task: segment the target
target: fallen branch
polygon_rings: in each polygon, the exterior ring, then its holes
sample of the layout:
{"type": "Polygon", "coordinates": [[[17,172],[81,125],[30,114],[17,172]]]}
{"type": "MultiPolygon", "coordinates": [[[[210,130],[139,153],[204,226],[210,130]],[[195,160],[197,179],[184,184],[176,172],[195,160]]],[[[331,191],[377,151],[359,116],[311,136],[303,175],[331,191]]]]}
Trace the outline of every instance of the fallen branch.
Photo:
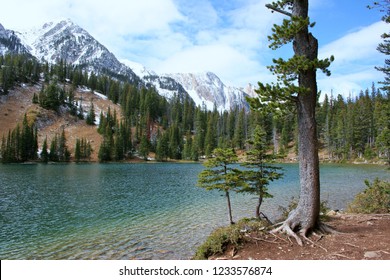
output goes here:
{"type": "Polygon", "coordinates": [[[361,248],[358,246],[354,245],[350,243],[343,243],[346,245],[352,246],[350,247],[361,248]]]}
{"type": "Polygon", "coordinates": [[[302,235],[302,238],[311,244],[313,245],[311,246],[316,246],[322,249],[326,252],[328,252],[328,250],[320,245],[314,242],[308,238],[306,236],[302,235]]]}
{"type": "Polygon", "coordinates": [[[371,219],[361,220],[363,221],[358,221],[358,223],[362,223],[366,222],[380,220],[377,218],[369,218],[371,219]]]}
{"type": "Polygon", "coordinates": [[[263,241],[268,243],[277,244],[281,244],[279,242],[271,241],[260,238],[252,237],[249,238],[256,240],[257,241],[263,241]]]}
{"type": "MultiPolygon", "coordinates": [[[[289,242],[288,242],[284,239],[278,236],[272,232],[269,233],[274,236],[274,237],[283,241],[287,243],[289,243],[289,242]]],[[[291,240],[290,241],[290,243],[292,243],[291,240]]]]}
{"type": "Polygon", "coordinates": [[[329,256],[336,256],[348,259],[352,259],[351,258],[341,254],[335,253],[334,253],[329,256]]]}

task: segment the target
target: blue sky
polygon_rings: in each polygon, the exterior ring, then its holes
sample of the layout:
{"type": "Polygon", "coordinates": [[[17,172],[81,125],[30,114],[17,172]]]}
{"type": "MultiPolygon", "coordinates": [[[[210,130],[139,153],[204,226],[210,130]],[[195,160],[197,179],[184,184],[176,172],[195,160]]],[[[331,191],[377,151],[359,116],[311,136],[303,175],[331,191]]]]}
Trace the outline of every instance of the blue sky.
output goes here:
{"type": "MultiPolygon", "coordinates": [[[[276,51],[269,50],[267,38],[273,24],[282,22],[283,16],[269,11],[265,6],[271,0],[141,0],[112,0],[108,1],[94,0],[0,0],[1,11],[0,21],[7,29],[24,30],[60,18],[69,18],[89,32],[120,59],[126,59],[137,62],[158,73],[193,72],[211,71],[217,74],[225,84],[244,87],[249,83],[255,84],[259,81],[270,82],[275,79],[265,67],[271,64],[273,57],[288,56],[292,54],[291,45],[276,51]]],[[[310,0],[310,18],[317,23],[312,32],[318,39],[320,46],[319,57],[327,57],[333,54],[336,60],[331,67],[332,75],[329,79],[323,75],[318,76],[319,89],[327,93],[352,95],[371,86],[372,82],[383,80],[382,74],[373,68],[383,64],[385,57],[375,50],[381,40],[380,35],[390,28],[380,20],[382,15],[378,10],[370,10],[365,7],[374,1],[358,0],[310,0]]]]}

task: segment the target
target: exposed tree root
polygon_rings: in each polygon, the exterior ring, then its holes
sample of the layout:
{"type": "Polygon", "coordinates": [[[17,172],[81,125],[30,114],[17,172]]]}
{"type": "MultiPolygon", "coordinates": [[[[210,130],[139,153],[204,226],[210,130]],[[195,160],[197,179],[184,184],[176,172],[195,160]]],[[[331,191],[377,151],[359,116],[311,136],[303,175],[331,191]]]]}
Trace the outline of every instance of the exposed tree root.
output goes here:
{"type": "Polygon", "coordinates": [[[341,234],[341,233],[330,226],[320,222],[318,226],[318,231],[324,234],[341,234]]]}
{"type": "Polygon", "coordinates": [[[293,237],[300,246],[303,246],[303,243],[301,239],[292,229],[288,223],[286,223],[287,221],[286,222],[282,224],[282,225],[271,231],[271,233],[273,233],[275,234],[279,232],[283,232],[287,234],[288,236],[293,237]]]}
{"type": "MultiPolygon", "coordinates": [[[[281,233],[285,233],[289,237],[293,237],[296,241],[298,245],[303,246],[303,241],[307,241],[309,243],[315,246],[314,242],[307,237],[309,233],[313,233],[315,235],[321,236],[318,240],[318,241],[322,238],[321,234],[338,234],[339,232],[329,226],[325,224],[320,222],[314,230],[311,229],[307,227],[303,228],[299,228],[298,224],[294,224],[290,221],[292,220],[287,219],[286,221],[282,223],[279,227],[276,228],[271,231],[272,234],[281,233]],[[300,230],[296,232],[294,230],[298,228],[300,230]]],[[[320,246],[319,247],[325,250],[326,252],[326,249],[320,246]]]]}

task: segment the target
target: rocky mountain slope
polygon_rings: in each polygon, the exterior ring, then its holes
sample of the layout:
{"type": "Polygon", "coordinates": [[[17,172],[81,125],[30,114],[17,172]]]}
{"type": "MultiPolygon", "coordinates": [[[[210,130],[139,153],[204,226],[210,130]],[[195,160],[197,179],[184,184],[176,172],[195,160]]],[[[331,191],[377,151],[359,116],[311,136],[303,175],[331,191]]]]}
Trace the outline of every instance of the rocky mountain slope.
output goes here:
{"type": "Polygon", "coordinates": [[[28,31],[18,32],[7,30],[0,24],[0,55],[8,52],[29,53],[40,61],[46,61],[50,63],[55,63],[62,60],[73,65],[78,65],[91,72],[107,74],[114,77],[126,80],[134,84],[155,87],[160,95],[171,98],[175,95],[183,96],[188,93],[197,105],[206,105],[207,109],[212,110],[216,106],[220,111],[233,109],[235,106],[248,107],[245,96],[253,94],[253,90],[246,91],[238,88],[226,86],[216,74],[208,72],[199,74],[183,73],[160,75],[135,62],[127,61],[120,62],[113,54],[86,31],[68,19],[63,19],[56,22],[48,23],[39,28],[35,28],[28,31]]]}
{"type": "Polygon", "coordinates": [[[132,83],[140,83],[139,77],[128,67],[119,62],[117,58],[105,47],[96,40],[86,31],[68,19],[57,22],[46,23],[43,27],[19,33],[22,43],[26,46],[30,53],[41,61],[46,61],[50,63],[56,63],[62,60],[69,64],[82,66],[90,72],[101,73],[112,75],[120,75],[125,77],[132,83]]]}
{"type": "Polygon", "coordinates": [[[27,46],[23,45],[20,39],[14,31],[8,30],[6,30],[0,23],[0,55],[3,55],[7,53],[20,53],[18,54],[25,53],[29,53],[29,50],[25,47],[27,46]]]}
{"type": "Polygon", "coordinates": [[[170,77],[180,83],[190,95],[197,104],[204,104],[209,110],[213,110],[215,104],[217,110],[222,111],[226,110],[228,111],[238,106],[240,108],[247,107],[246,96],[253,96],[252,91],[247,93],[243,90],[235,87],[227,86],[222,82],[218,76],[210,72],[206,72],[197,74],[189,73],[166,74],[166,77],[170,77]]]}
{"type": "MultiPolygon", "coordinates": [[[[77,117],[72,115],[68,111],[64,109],[57,112],[45,109],[36,104],[32,104],[33,94],[38,94],[43,84],[36,85],[25,85],[15,88],[7,95],[0,95],[0,137],[7,136],[8,132],[16,127],[16,124],[22,124],[25,113],[29,121],[34,121],[38,129],[38,146],[41,148],[46,137],[49,144],[56,135],[60,135],[63,129],[65,131],[67,139],[67,146],[72,155],[74,155],[75,144],[77,139],[86,138],[91,144],[92,148],[91,161],[97,161],[99,148],[103,138],[98,132],[96,126],[88,125],[77,117]]],[[[85,114],[89,109],[93,101],[97,121],[99,117],[100,112],[106,113],[109,108],[116,111],[119,119],[122,113],[121,107],[113,103],[104,96],[86,89],[80,88],[75,91],[75,100],[83,107],[85,114]]]]}

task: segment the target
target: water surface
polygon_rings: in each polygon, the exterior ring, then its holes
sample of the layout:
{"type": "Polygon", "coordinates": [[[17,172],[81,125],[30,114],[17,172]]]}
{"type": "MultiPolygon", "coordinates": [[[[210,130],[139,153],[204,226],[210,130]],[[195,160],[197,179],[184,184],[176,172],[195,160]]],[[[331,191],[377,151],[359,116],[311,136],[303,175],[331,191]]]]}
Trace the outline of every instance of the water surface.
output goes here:
{"type": "MultiPolygon", "coordinates": [[[[217,191],[209,192],[196,187],[197,177],[203,166],[199,164],[124,164],[0,165],[0,259],[189,259],[211,231],[217,227],[228,223],[225,197],[217,191]]],[[[343,209],[364,186],[364,179],[389,178],[389,172],[385,167],[362,165],[321,165],[321,196],[334,209],[343,209]]],[[[279,206],[287,206],[292,196],[298,197],[299,191],[298,164],[284,164],[284,178],[271,184],[270,191],[275,198],[265,200],[262,211],[275,220],[279,214],[279,206]]],[[[233,215],[235,220],[253,215],[256,201],[252,196],[232,194],[233,215]]]]}

